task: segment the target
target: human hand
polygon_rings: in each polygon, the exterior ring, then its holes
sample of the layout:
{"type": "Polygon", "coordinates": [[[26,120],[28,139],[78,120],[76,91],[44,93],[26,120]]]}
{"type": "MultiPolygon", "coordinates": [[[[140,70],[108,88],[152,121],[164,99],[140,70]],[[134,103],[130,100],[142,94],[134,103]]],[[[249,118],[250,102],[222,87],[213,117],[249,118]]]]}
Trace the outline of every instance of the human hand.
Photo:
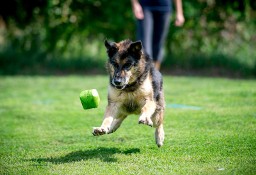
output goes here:
{"type": "Polygon", "coordinates": [[[182,14],[178,14],[176,15],[175,26],[179,27],[183,26],[183,25],[185,21],[184,15],[182,14]]]}
{"type": "Polygon", "coordinates": [[[143,10],[141,6],[138,2],[134,2],[133,5],[133,12],[136,18],[140,20],[144,19],[144,15],[143,10]]]}

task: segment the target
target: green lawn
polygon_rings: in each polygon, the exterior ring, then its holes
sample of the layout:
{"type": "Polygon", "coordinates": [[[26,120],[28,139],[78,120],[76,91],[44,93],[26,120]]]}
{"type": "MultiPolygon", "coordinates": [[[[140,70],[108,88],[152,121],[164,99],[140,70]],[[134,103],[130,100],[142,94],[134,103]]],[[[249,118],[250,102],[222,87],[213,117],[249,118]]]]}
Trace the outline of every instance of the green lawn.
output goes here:
{"type": "Polygon", "coordinates": [[[165,128],[166,138],[164,146],[159,149],[155,144],[154,137],[154,129],[143,125],[138,125],[138,116],[133,115],[127,118],[122,125],[115,133],[98,137],[91,136],[92,127],[100,126],[107,101],[107,92],[108,76],[65,76],[61,77],[49,76],[26,76],[5,77],[1,76],[0,84],[0,174],[88,174],[175,174],[256,174],[256,80],[235,80],[215,78],[183,77],[176,77],[164,76],[164,83],[166,102],[167,107],[165,113],[165,128]],[[99,91],[101,102],[98,109],[83,110],[79,100],[81,90],[95,88],[99,91]]]}

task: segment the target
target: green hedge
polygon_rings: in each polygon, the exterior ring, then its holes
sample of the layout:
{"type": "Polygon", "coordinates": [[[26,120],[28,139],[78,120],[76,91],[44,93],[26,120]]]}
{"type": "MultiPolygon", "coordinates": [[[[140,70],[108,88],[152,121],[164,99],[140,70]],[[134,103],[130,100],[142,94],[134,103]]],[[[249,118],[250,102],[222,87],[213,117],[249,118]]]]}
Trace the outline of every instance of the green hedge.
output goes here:
{"type": "MultiPolygon", "coordinates": [[[[38,73],[43,72],[62,71],[66,72],[73,71],[82,71],[89,72],[91,67],[103,72],[106,57],[103,42],[105,38],[117,41],[129,38],[135,40],[135,21],[132,13],[130,0],[120,2],[105,0],[47,0],[49,1],[35,0],[31,3],[26,0],[11,0],[0,6],[0,67],[1,65],[0,74],[38,73]]],[[[256,44],[256,2],[253,0],[226,1],[216,0],[192,0],[183,2],[184,11],[186,20],[185,25],[181,28],[177,28],[171,23],[170,31],[166,43],[165,61],[163,65],[163,69],[175,69],[198,70],[210,68],[219,69],[223,69],[229,72],[242,76],[255,76],[256,58],[256,52],[254,48],[256,44]]]]}

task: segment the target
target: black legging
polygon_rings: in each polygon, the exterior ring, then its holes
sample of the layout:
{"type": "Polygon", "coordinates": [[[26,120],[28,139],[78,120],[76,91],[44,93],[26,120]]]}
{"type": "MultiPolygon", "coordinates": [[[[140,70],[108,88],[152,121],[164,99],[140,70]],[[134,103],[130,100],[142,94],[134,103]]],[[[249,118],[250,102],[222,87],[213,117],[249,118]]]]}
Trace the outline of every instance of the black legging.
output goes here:
{"type": "Polygon", "coordinates": [[[170,21],[170,12],[152,11],[151,11],[147,9],[143,9],[144,15],[144,19],[142,20],[137,20],[137,39],[142,41],[144,49],[151,57],[154,61],[157,61],[162,62],[163,58],[163,52],[164,48],[163,47],[166,37],[168,33],[170,21]]]}

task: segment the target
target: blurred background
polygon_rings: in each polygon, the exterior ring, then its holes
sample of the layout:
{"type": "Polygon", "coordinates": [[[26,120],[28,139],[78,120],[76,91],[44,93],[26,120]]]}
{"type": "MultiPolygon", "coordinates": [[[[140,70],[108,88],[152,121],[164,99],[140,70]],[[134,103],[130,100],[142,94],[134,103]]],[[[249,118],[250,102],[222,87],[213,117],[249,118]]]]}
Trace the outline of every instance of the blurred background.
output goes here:
{"type": "MultiPolygon", "coordinates": [[[[84,74],[99,73],[105,73],[105,63],[107,58],[103,40],[107,39],[115,41],[119,41],[128,38],[135,40],[135,20],[132,11],[130,0],[115,1],[103,0],[9,0],[1,4],[0,9],[0,75],[33,74],[47,75],[50,74],[61,74],[80,73],[84,74]]],[[[174,16],[172,17],[172,21],[169,33],[165,46],[165,58],[162,67],[162,72],[166,74],[183,75],[195,75],[241,77],[256,77],[256,0],[183,0],[184,15],[186,20],[184,26],[179,28],[174,26],[173,22],[174,16]]]]}

